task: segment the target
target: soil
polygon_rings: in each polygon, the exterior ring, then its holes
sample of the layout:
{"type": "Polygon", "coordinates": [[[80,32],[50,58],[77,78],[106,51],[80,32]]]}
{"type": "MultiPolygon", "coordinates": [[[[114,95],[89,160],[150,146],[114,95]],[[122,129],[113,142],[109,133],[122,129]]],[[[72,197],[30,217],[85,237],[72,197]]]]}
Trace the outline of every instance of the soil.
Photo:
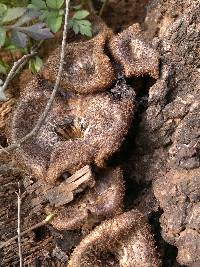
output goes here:
{"type": "MultiPolygon", "coordinates": [[[[112,0],[108,4],[103,14],[103,18],[116,34],[134,23],[139,23],[144,31],[145,37],[160,54],[160,77],[156,80],[148,76],[127,79],[127,84],[135,89],[137,110],[127,136],[121,147],[108,161],[108,165],[112,167],[120,165],[123,169],[125,182],[125,207],[127,211],[134,208],[139,209],[147,218],[150,224],[163,267],[200,266],[200,237],[199,233],[200,219],[200,210],[199,206],[200,194],[200,164],[199,160],[200,152],[199,116],[200,98],[200,37],[199,33],[200,17],[200,4],[198,0],[191,0],[185,1],[175,0],[112,0]],[[195,221],[191,223],[193,216],[195,221]]],[[[41,189],[41,184],[17,166],[11,154],[0,153],[0,241],[3,242],[16,235],[17,223],[17,201],[18,181],[27,181],[20,185],[23,193],[22,204],[22,219],[21,228],[26,229],[45,218],[41,200],[38,197],[38,193],[41,189]]],[[[22,242],[24,266],[66,266],[71,252],[86,234],[80,231],[58,231],[49,224],[30,232],[22,238],[22,242]]],[[[20,95],[24,91],[27,84],[33,77],[29,70],[25,70],[12,81],[8,90],[10,101],[0,104],[0,145],[4,147],[8,146],[8,135],[11,119],[20,95]]],[[[16,241],[0,250],[0,267],[19,266],[18,246],[16,241]]],[[[48,56],[60,40],[59,34],[56,42],[47,42],[41,54],[48,56]]],[[[1,56],[10,61],[10,55],[0,53],[1,56]]],[[[100,4],[97,0],[94,4],[98,9],[100,4]]]]}

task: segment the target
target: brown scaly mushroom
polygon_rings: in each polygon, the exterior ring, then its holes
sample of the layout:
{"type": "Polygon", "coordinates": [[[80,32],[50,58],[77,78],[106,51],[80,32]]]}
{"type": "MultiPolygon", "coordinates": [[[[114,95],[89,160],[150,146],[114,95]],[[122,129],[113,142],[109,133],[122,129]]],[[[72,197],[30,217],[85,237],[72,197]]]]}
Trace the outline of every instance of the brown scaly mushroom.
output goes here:
{"type": "Polygon", "coordinates": [[[156,267],[160,266],[160,261],[156,252],[154,241],[148,225],[143,215],[138,210],[132,210],[112,219],[105,221],[95,228],[89,235],[85,237],[75,249],[72,254],[68,267],[107,267],[111,266],[130,267],[156,267]]]}
{"type": "MultiPolygon", "coordinates": [[[[76,92],[83,94],[93,93],[99,91],[103,91],[109,87],[113,82],[115,80],[114,73],[109,57],[104,53],[104,49],[106,41],[112,34],[112,32],[99,17],[95,16],[91,18],[92,22],[93,32],[93,38],[88,40],[76,42],[69,43],[66,47],[65,56],[65,62],[60,84],[64,88],[71,91],[76,92]]],[[[61,47],[58,47],[52,54],[48,59],[42,71],[42,76],[49,81],[54,82],[58,71],[59,62],[60,58],[59,58],[61,47]]]]}
{"type": "MultiPolygon", "coordinates": [[[[65,118],[69,113],[68,108],[64,100],[63,100],[58,96],[55,100],[52,107],[51,111],[48,116],[45,122],[37,135],[29,139],[25,142],[18,148],[14,152],[14,157],[19,164],[27,169],[31,170],[34,175],[39,178],[43,178],[46,174],[46,170],[51,152],[56,143],[62,141],[62,138],[57,134],[55,130],[56,126],[63,122],[63,118],[65,118]]],[[[38,119],[40,115],[43,111],[51,93],[51,88],[45,80],[34,78],[27,86],[19,101],[18,105],[14,112],[11,124],[10,135],[11,143],[17,143],[19,139],[23,137],[32,130],[38,119]]]]}
{"type": "Polygon", "coordinates": [[[75,116],[75,120],[79,119],[83,126],[82,137],[76,140],[70,140],[56,145],[52,153],[47,174],[47,181],[54,184],[65,171],[66,171],[72,174],[85,165],[94,163],[100,167],[104,166],[104,162],[115,152],[118,150],[122,143],[127,132],[133,116],[134,103],[132,99],[124,97],[120,99],[116,99],[108,93],[95,94],[97,95],[80,96],[77,104],[79,108],[75,116]]]}
{"type": "Polygon", "coordinates": [[[200,195],[200,169],[195,169],[193,170],[189,170],[171,171],[167,173],[165,177],[159,179],[154,182],[154,193],[159,202],[160,206],[164,211],[164,212],[160,219],[162,231],[162,235],[165,240],[171,244],[177,246],[178,250],[177,261],[185,266],[199,266],[200,260],[200,235],[199,231],[200,227],[200,201],[199,203],[200,195]]]}
{"type": "Polygon", "coordinates": [[[96,182],[93,188],[89,188],[76,197],[73,201],[63,206],[57,208],[51,207],[49,204],[46,208],[47,215],[50,212],[56,214],[56,216],[52,222],[51,222],[54,227],[58,229],[73,230],[81,229],[87,231],[91,229],[94,225],[108,218],[110,218],[122,213],[123,205],[124,188],[123,179],[123,175],[121,170],[119,167],[117,168],[97,169],[95,174],[96,182]]]}
{"type": "MultiPolygon", "coordinates": [[[[62,173],[66,171],[72,174],[83,166],[94,162],[100,165],[119,148],[128,130],[132,117],[134,104],[132,99],[114,99],[110,93],[102,93],[101,94],[85,96],[71,96],[67,99],[58,95],[55,100],[52,109],[43,125],[36,136],[29,139],[15,150],[16,160],[30,170],[37,178],[47,178],[48,182],[56,182],[62,173]]],[[[11,142],[15,142],[27,134],[33,127],[44,108],[49,97],[52,89],[46,81],[35,78],[27,87],[19,102],[19,104],[14,113],[11,128],[11,142]]]]}
{"type": "Polygon", "coordinates": [[[149,75],[154,78],[157,79],[159,75],[159,62],[158,53],[145,41],[139,24],[134,24],[125,30],[117,35],[112,37],[109,43],[109,47],[112,54],[115,60],[122,66],[124,73],[126,77],[133,77],[138,76],[149,75]]]}

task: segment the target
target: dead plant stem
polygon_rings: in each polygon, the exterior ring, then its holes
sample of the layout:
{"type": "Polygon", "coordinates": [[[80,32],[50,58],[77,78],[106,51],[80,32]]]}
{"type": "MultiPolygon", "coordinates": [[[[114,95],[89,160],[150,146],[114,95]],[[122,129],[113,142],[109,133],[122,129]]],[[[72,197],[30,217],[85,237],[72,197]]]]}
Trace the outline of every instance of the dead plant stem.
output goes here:
{"type": "Polygon", "coordinates": [[[18,181],[18,191],[17,195],[18,203],[18,225],[17,229],[18,237],[18,247],[19,255],[20,263],[20,267],[23,267],[23,260],[22,253],[21,238],[21,193],[20,184],[18,181]]]}

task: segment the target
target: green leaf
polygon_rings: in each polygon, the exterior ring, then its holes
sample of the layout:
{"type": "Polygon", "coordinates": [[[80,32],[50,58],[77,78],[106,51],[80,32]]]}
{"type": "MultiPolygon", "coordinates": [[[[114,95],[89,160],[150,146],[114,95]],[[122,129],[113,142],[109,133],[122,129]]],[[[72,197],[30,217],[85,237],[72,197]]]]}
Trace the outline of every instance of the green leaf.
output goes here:
{"type": "Polygon", "coordinates": [[[1,74],[5,74],[6,75],[8,70],[8,66],[9,68],[8,64],[7,64],[2,60],[0,60],[0,72],[1,74]]]}
{"type": "Polygon", "coordinates": [[[80,29],[80,33],[83,35],[85,35],[89,37],[92,37],[92,31],[91,27],[87,25],[79,24],[80,29]]]}
{"type": "Polygon", "coordinates": [[[0,47],[2,47],[4,45],[6,37],[6,32],[4,28],[2,27],[0,27],[0,47]]]}
{"type": "Polygon", "coordinates": [[[42,9],[46,9],[46,5],[45,1],[41,0],[32,0],[31,2],[33,6],[37,7],[37,9],[40,9],[38,10],[42,9]]]}
{"type": "Polygon", "coordinates": [[[9,44],[11,45],[6,45],[8,46],[4,47],[4,49],[12,52],[13,51],[17,50],[17,47],[13,44],[9,44]]]}
{"type": "Polygon", "coordinates": [[[80,20],[78,23],[82,25],[84,25],[90,27],[91,27],[92,24],[91,23],[89,20],[80,20]]]}
{"type": "Polygon", "coordinates": [[[74,11],[75,10],[78,10],[82,8],[82,4],[77,5],[73,6],[74,11]]]}
{"type": "Polygon", "coordinates": [[[16,47],[25,48],[27,44],[28,39],[26,35],[26,34],[23,33],[15,30],[12,30],[11,35],[11,39],[14,44],[16,47]]]}
{"type": "Polygon", "coordinates": [[[24,14],[27,9],[25,8],[17,7],[15,8],[11,8],[7,9],[7,11],[4,16],[2,20],[2,23],[6,23],[14,20],[20,17],[24,14]]]}
{"type": "Polygon", "coordinates": [[[75,21],[74,20],[73,27],[72,25],[73,31],[76,33],[74,34],[78,34],[80,32],[80,28],[78,23],[75,21]]]}
{"type": "Polygon", "coordinates": [[[4,16],[7,10],[7,6],[4,4],[0,4],[0,19],[4,16]]]}
{"type": "Polygon", "coordinates": [[[43,63],[42,59],[38,56],[37,56],[34,58],[30,59],[29,64],[29,68],[32,72],[34,74],[38,73],[40,70],[43,64],[43,63]]]}
{"type": "Polygon", "coordinates": [[[74,29],[72,30],[76,33],[74,34],[78,34],[80,31],[79,25],[77,20],[73,19],[71,19],[70,21],[69,19],[69,24],[68,24],[70,29],[74,29]]]}
{"type": "Polygon", "coordinates": [[[47,5],[49,8],[56,9],[60,9],[62,6],[64,2],[64,0],[46,0],[47,5]]]}
{"type": "Polygon", "coordinates": [[[59,15],[64,15],[64,10],[62,9],[59,10],[59,15]]]}
{"type": "Polygon", "coordinates": [[[45,21],[49,15],[51,13],[49,11],[45,10],[46,11],[42,11],[42,13],[39,18],[41,19],[39,20],[45,21]]]}
{"type": "Polygon", "coordinates": [[[71,29],[73,27],[74,21],[75,20],[69,19],[68,24],[69,29],[71,29]]]}
{"type": "Polygon", "coordinates": [[[47,24],[51,31],[55,33],[61,28],[62,22],[62,16],[51,15],[51,13],[47,18],[46,23],[47,21],[47,24]]]}
{"type": "Polygon", "coordinates": [[[18,27],[26,23],[26,24],[32,20],[33,20],[39,17],[41,13],[42,12],[40,12],[36,10],[31,9],[27,9],[27,10],[17,21],[14,25],[11,26],[14,27],[18,27]]]}
{"type": "Polygon", "coordinates": [[[43,65],[43,63],[42,59],[38,56],[36,56],[35,59],[35,69],[38,73],[39,72],[43,65]]]}
{"type": "Polygon", "coordinates": [[[30,5],[27,5],[27,8],[33,10],[37,10],[35,11],[41,10],[32,4],[28,4],[30,5]]]}
{"type": "Polygon", "coordinates": [[[23,32],[35,40],[43,40],[51,38],[53,38],[53,35],[48,28],[47,28],[45,23],[40,23],[40,22],[33,25],[25,27],[18,27],[19,31],[23,32]]]}
{"type": "Polygon", "coordinates": [[[86,10],[79,10],[78,12],[77,10],[73,16],[73,19],[81,20],[85,18],[89,15],[89,12],[86,10]]]}

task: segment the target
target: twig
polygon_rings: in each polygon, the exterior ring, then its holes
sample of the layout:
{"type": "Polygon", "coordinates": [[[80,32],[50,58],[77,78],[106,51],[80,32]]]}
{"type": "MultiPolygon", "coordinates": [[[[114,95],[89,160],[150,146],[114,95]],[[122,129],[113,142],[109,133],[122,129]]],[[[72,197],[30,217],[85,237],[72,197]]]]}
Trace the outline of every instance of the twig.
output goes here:
{"type": "Polygon", "coordinates": [[[101,17],[108,2],[108,0],[104,0],[101,8],[99,12],[99,16],[101,17]]]}
{"type": "Polygon", "coordinates": [[[16,148],[20,147],[20,145],[33,136],[38,132],[46,118],[50,110],[54,100],[55,96],[57,92],[61,77],[64,63],[65,50],[67,31],[67,27],[69,8],[69,4],[70,0],[66,0],[66,5],[65,10],[66,8],[65,15],[65,19],[64,26],[62,43],[60,59],[60,63],[58,72],[55,84],[53,90],[49,99],[43,112],[37,122],[35,126],[32,130],[32,131],[22,138],[16,143],[12,144],[9,146],[4,148],[4,150],[0,149],[0,153],[6,150],[6,151],[10,151],[16,148]]]}
{"type": "MultiPolygon", "coordinates": [[[[27,60],[31,57],[32,57],[38,53],[35,51],[31,51],[31,53],[29,54],[24,55],[24,56],[14,63],[13,66],[10,71],[3,85],[0,90],[3,94],[7,88],[9,83],[13,78],[21,69],[27,62],[27,60]]],[[[7,100],[6,97],[5,100],[7,100]]]]}
{"type": "Polygon", "coordinates": [[[0,145],[0,152],[1,150],[8,154],[10,153],[5,149],[5,148],[0,145]]]}
{"type": "Polygon", "coordinates": [[[88,0],[88,5],[91,12],[91,13],[96,14],[96,11],[93,4],[92,0],[88,0]]]}
{"type": "Polygon", "coordinates": [[[5,92],[10,82],[19,72],[25,65],[31,57],[35,56],[38,52],[37,51],[43,42],[44,41],[40,41],[39,44],[33,46],[31,49],[30,53],[25,55],[21,58],[18,61],[14,62],[13,66],[10,71],[3,85],[0,90],[3,94],[5,92]]]}
{"type": "Polygon", "coordinates": [[[20,184],[18,181],[18,191],[17,195],[18,201],[18,225],[17,229],[18,237],[18,247],[19,255],[20,263],[20,267],[23,267],[23,259],[22,255],[21,240],[21,195],[20,184]]]}
{"type": "MultiPolygon", "coordinates": [[[[55,216],[54,214],[51,214],[49,215],[41,222],[37,224],[35,224],[35,225],[20,233],[20,237],[21,237],[35,229],[43,226],[50,222],[55,216]]],[[[0,249],[1,249],[9,245],[18,238],[19,235],[17,235],[4,242],[0,244],[0,249]]]]}

